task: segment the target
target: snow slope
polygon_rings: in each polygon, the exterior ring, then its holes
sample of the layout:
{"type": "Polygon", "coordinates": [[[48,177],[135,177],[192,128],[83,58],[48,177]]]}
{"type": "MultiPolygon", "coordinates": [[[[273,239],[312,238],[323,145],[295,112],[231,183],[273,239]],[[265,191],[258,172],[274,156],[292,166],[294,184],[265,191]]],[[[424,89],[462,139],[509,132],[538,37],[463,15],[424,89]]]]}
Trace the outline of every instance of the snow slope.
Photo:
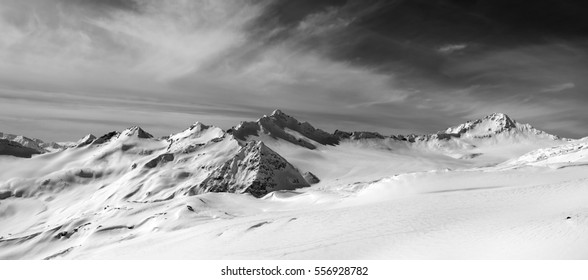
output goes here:
{"type": "Polygon", "coordinates": [[[552,170],[532,166],[526,170],[495,171],[475,170],[401,175],[366,184],[352,193],[332,193],[309,189],[297,192],[276,192],[260,200],[250,196],[225,193],[210,193],[149,204],[126,204],[82,211],[67,211],[56,214],[42,211],[61,204],[56,201],[42,202],[27,200],[12,200],[2,205],[12,213],[28,212],[31,216],[38,212],[49,221],[45,227],[11,237],[2,243],[2,258],[161,259],[423,259],[501,259],[586,258],[588,241],[588,189],[584,187],[587,181],[585,167],[552,170]],[[59,216],[68,216],[69,222],[63,225],[51,224],[59,216]],[[36,235],[42,228],[46,231],[36,235]]]}
{"type": "Polygon", "coordinates": [[[588,164],[588,138],[583,138],[583,139],[572,141],[568,143],[556,146],[535,150],[501,164],[500,166],[518,166],[523,165],[546,166],[551,166],[555,167],[559,166],[578,165],[583,165],[588,164]]]}

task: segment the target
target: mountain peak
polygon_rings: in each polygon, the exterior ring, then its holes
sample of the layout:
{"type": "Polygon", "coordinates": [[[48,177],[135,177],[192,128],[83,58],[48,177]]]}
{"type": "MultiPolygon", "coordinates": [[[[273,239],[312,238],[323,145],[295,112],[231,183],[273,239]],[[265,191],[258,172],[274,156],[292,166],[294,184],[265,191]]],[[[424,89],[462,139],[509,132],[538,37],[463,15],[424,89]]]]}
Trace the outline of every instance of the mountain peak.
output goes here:
{"type": "Polygon", "coordinates": [[[278,109],[277,109],[273,111],[271,115],[265,115],[257,121],[259,122],[263,122],[265,120],[270,120],[275,123],[277,122],[281,123],[294,124],[299,124],[300,122],[295,118],[289,115],[278,109]]]}
{"type": "Polygon", "coordinates": [[[473,133],[479,136],[482,134],[486,135],[489,134],[495,134],[511,128],[516,127],[517,123],[505,114],[501,113],[493,113],[480,119],[474,120],[470,120],[460,125],[453,127],[448,128],[445,132],[449,134],[456,134],[460,135],[473,133]]]}
{"type": "Polygon", "coordinates": [[[17,142],[8,139],[0,138],[0,155],[9,155],[17,157],[27,158],[31,158],[34,154],[40,154],[41,152],[31,148],[24,146],[17,142]]]}
{"type": "Polygon", "coordinates": [[[210,125],[206,125],[200,122],[196,122],[188,128],[181,132],[173,134],[166,138],[169,142],[168,151],[181,151],[185,152],[194,150],[208,142],[213,141],[220,140],[224,139],[225,131],[220,128],[210,125]]]}
{"type": "Polygon", "coordinates": [[[503,113],[498,112],[494,112],[484,118],[494,118],[492,117],[499,118],[506,118],[510,119],[511,118],[507,115],[503,113]]]}
{"type": "Polygon", "coordinates": [[[86,146],[90,144],[95,140],[98,138],[92,134],[88,134],[76,142],[75,147],[82,147],[86,146]]]}
{"type": "Polygon", "coordinates": [[[509,128],[514,127],[516,126],[516,122],[507,115],[503,113],[493,113],[489,115],[483,118],[483,119],[488,120],[495,122],[505,128],[509,128]]]}
{"type": "Polygon", "coordinates": [[[24,147],[36,150],[40,153],[43,153],[48,152],[42,147],[44,143],[45,144],[43,141],[35,138],[31,138],[20,135],[8,134],[0,132],[0,139],[6,139],[18,143],[24,147]]]}
{"type": "Polygon", "coordinates": [[[272,116],[280,116],[287,115],[283,113],[280,109],[277,109],[273,111],[271,115],[272,116]]]}
{"type": "Polygon", "coordinates": [[[493,113],[478,120],[471,120],[457,126],[448,128],[445,132],[447,134],[456,135],[460,137],[482,138],[486,138],[506,132],[513,133],[522,133],[540,135],[547,135],[557,139],[557,136],[550,135],[534,128],[528,124],[522,124],[514,120],[504,113],[493,113]]]}
{"type": "Polygon", "coordinates": [[[212,127],[204,124],[198,121],[197,121],[188,128],[188,130],[201,131],[206,130],[212,127]]]}
{"type": "Polygon", "coordinates": [[[338,137],[316,128],[307,122],[300,122],[295,118],[284,113],[278,109],[272,112],[269,116],[265,115],[255,122],[243,122],[228,131],[238,139],[245,140],[251,136],[260,136],[260,133],[268,135],[276,139],[282,139],[299,146],[305,147],[309,149],[316,149],[316,145],[310,142],[313,141],[323,145],[335,145],[339,143],[338,137]]]}
{"type": "Polygon", "coordinates": [[[124,130],[123,133],[124,134],[128,136],[133,136],[135,135],[139,138],[146,139],[153,138],[153,136],[142,129],[142,128],[138,126],[134,126],[124,130]]]}
{"type": "Polygon", "coordinates": [[[249,193],[256,197],[261,197],[273,191],[282,190],[292,190],[298,188],[310,186],[302,174],[283,157],[268,147],[261,141],[251,141],[241,148],[237,154],[231,159],[227,161],[220,167],[215,170],[197,187],[190,190],[191,193],[208,192],[222,192],[249,193]]]}

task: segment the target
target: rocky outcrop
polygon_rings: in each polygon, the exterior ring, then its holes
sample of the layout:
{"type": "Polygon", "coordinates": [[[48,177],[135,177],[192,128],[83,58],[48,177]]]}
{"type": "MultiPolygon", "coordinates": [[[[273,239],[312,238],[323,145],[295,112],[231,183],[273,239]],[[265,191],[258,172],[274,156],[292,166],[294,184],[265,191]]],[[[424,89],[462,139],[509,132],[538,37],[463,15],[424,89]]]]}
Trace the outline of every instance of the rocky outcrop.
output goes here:
{"type": "Polygon", "coordinates": [[[92,145],[98,145],[103,144],[120,135],[120,133],[116,131],[112,131],[104,135],[97,139],[92,142],[92,145]]]}
{"type": "Polygon", "coordinates": [[[197,186],[191,189],[190,193],[193,194],[204,192],[222,192],[249,193],[256,197],[261,197],[273,191],[282,190],[292,190],[298,188],[311,186],[302,175],[288,161],[259,141],[253,141],[248,143],[231,159],[215,170],[204,180],[197,186]]]}
{"type": "Polygon", "coordinates": [[[42,146],[44,142],[43,141],[39,139],[29,138],[24,136],[11,134],[4,133],[0,132],[0,139],[4,139],[19,143],[21,146],[32,149],[36,150],[40,153],[43,153],[47,151],[42,147],[42,146]]]}
{"type": "Polygon", "coordinates": [[[28,148],[33,149],[42,154],[42,153],[53,152],[62,150],[66,148],[66,146],[53,142],[45,142],[39,139],[26,137],[24,136],[4,133],[0,132],[0,139],[4,139],[12,141],[18,143],[22,146],[28,148]]]}
{"type": "Polygon", "coordinates": [[[310,172],[305,172],[303,175],[304,179],[311,185],[316,184],[320,182],[320,180],[317,176],[310,172]]]}
{"type": "Polygon", "coordinates": [[[162,165],[168,162],[170,162],[174,160],[174,155],[170,153],[166,153],[158,156],[147,162],[145,165],[146,168],[154,168],[158,166],[162,165]]]}
{"type": "Polygon", "coordinates": [[[123,134],[127,136],[136,136],[137,138],[144,139],[148,139],[153,138],[153,136],[145,131],[141,128],[137,126],[134,126],[123,131],[123,134]]]}
{"type": "Polygon", "coordinates": [[[376,132],[368,132],[364,131],[352,132],[348,132],[337,130],[333,134],[340,139],[360,140],[363,139],[385,139],[386,137],[376,132]]]}
{"type": "Polygon", "coordinates": [[[24,158],[31,158],[32,156],[33,155],[38,154],[42,154],[38,150],[22,146],[21,144],[7,139],[0,139],[0,155],[7,155],[24,158]]]}

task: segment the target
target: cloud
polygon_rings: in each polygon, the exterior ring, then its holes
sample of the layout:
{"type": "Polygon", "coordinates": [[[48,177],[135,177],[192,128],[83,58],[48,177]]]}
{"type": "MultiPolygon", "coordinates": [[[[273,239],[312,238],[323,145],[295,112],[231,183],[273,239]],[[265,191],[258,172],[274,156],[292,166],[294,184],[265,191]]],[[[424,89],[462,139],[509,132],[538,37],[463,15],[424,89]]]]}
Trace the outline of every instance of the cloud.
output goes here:
{"type": "Polygon", "coordinates": [[[89,10],[104,9],[108,9],[130,11],[140,11],[140,5],[138,0],[98,0],[100,1],[92,0],[59,0],[62,4],[67,5],[77,5],[81,7],[87,8],[89,10]]]}
{"type": "Polygon", "coordinates": [[[450,54],[464,49],[468,47],[468,45],[464,44],[447,44],[449,45],[445,45],[438,48],[437,51],[443,54],[450,54]]]}
{"type": "Polygon", "coordinates": [[[543,92],[547,92],[554,93],[561,92],[566,90],[575,88],[575,84],[573,83],[562,83],[564,84],[559,84],[548,87],[540,91],[543,92]]]}
{"type": "MultiPolygon", "coordinates": [[[[0,94],[6,109],[0,113],[0,117],[13,119],[14,116],[39,121],[73,122],[78,111],[79,128],[67,133],[69,138],[78,137],[82,128],[89,126],[103,128],[114,121],[128,120],[129,125],[144,122],[147,127],[151,124],[162,127],[160,114],[175,112],[192,116],[188,122],[207,115],[206,119],[237,115],[244,116],[262,115],[278,107],[287,110],[312,113],[321,112],[339,113],[343,111],[358,116],[362,112],[354,106],[368,102],[399,102],[408,96],[407,92],[396,90],[394,76],[375,72],[371,69],[332,59],[298,44],[303,36],[326,33],[324,26],[333,21],[332,28],[344,28],[345,24],[337,20],[335,10],[310,14],[302,18],[295,34],[272,44],[252,37],[250,30],[252,21],[261,15],[267,6],[235,1],[142,1],[132,5],[117,1],[105,5],[100,15],[65,5],[71,2],[88,9],[93,4],[89,1],[71,1],[38,2],[37,11],[23,10],[18,23],[10,23],[4,17],[0,28],[11,36],[5,36],[0,49],[0,55],[7,63],[0,67],[0,82],[5,88],[0,94]],[[60,103],[72,104],[72,108],[63,108],[63,117],[59,117],[60,103]],[[37,113],[28,116],[17,109],[27,107],[37,113]],[[155,113],[147,115],[146,109],[155,113]],[[210,110],[217,106],[222,110],[210,110]]],[[[55,134],[41,130],[51,138],[55,134]]],[[[15,3],[7,8],[20,8],[15,3]]]]}
{"type": "Polygon", "coordinates": [[[583,44],[573,43],[549,42],[551,43],[527,45],[515,48],[498,48],[463,57],[454,58],[444,66],[443,72],[454,79],[464,83],[487,85],[503,84],[506,89],[501,92],[496,92],[495,96],[515,94],[526,95],[539,92],[554,85],[566,84],[574,81],[574,89],[578,89],[580,85],[575,81],[581,81],[583,76],[588,74],[588,69],[585,65],[588,61],[583,44]]]}
{"type": "Polygon", "coordinates": [[[308,16],[298,23],[296,30],[298,32],[303,33],[308,36],[318,36],[323,35],[326,33],[336,31],[347,27],[352,24],[355,19],[354,17],[346,17],[340,15],[340,9],[331,7],[325,11],[308,15],[308,16]]]}
{"type": "MultiPolygon", "coordinates": [[[[101,72],[103,76],[113,70],[125,72],[132,75],[148,75],[163,79],[181,75],[206,63],[231,48],[236,47],[245,41],[244,27],[247,22],[258,15],[260,7],[235,1],[141,1],[141,13],[133,12],[138,10],[134,1],[88,1],[63,0],[33,5],[38,9],[24,9],[18,17],[19,24],[12,24],[5,20],[2,25],[3,33],[10,34],[2,43],[1,55],[16,67],[24,71],[42,72],[46,74],[57,71],[76,77],[80,70],[101,72]],[[94,6],[110,7],[99,15],[73,8],[67,3],[76,3],[89,9],[94,6]]],[[[8,8],[18,9],[17,5],[8,8]]]]}
{"type": "MultiPolygon", "coordinates": [[[[306,0],[302,1],[180,0],[175,1],[143,0],[92,1],[88,0],[0,0],[0,95],[1,103],[0,118],[6,121],[8,129],[39,138],[50,137],[78,138],[86,128],[91,131],[113,129],[137,124],[153,128],[154,134],[168,134],[198,120],[227,127],[244,118],[256,118],[278,107],[326,129],[339,128],[365,130],[432,132],[461,120],[465,117],[484,114],[488,110],[514,112],[513,117],[533,118],[541,111],[552,117],[558,114],[573,118],[588,118],[580,109],[586,103],[584,78],[587,74],[586,41],[573,37],[547,41],[517,24],[517,29],[506,29],[508,36],[495,32],[495,21],[502,27],[500,18],[477,11],[464,12],[451,1],[372,1],[306,0]],[[567,95],[540,94],[542,90],[565,90],[567,95]]],[[[561,119],[557,123],[574,125],[578,131],[578,123],[561,119]]]]}

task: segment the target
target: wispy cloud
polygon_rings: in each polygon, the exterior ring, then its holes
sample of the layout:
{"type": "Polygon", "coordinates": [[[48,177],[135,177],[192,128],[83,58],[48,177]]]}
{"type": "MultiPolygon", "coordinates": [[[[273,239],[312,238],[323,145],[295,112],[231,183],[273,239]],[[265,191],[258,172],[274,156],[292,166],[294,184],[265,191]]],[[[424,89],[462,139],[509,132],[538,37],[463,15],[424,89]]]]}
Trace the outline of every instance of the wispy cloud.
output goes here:
{"type": "Polygon", "coordinates": [[[443,54],[449,54],[466,49],[469,46],[466,44],[447,44],[449,45],[445,45],[438,48],[437,51],[443,54]]]}
{"type": "MultiPolygon", "coordinates": [[[[22,99],[34,102],[31,106],[37,110],[38,118],[55,119],[56,110],[41,104],[76,102],[96,119],[95,124],[100,127],[108,116],[98,112],[117,109],[130,123],[137,120],[133,112],[145,107],[144,99],[160,105],[147,107],[158,113],[166,113],[163,104],[192,113],[195,118],[211,111],[197,105],[190,110],[183,109],[186,103],[212,104],[237,111],[241,108],[258,108],[259,113],[265,113],[277,107],[294,110],[333,112],[350,105],[381,100],[401,101],[407,93],[392,90],[394,82],[393,76],[374,72],[370,69],[331,59],[297,44],[301,37],[319,34],[334,28],[343,28],[350,23],[336,19],[336,10],[307,15],[296,28],[298,33],[275,44],[268,44],[252,39],[246,29],[253,20],[258,17],[267,6],[239,1],[143,1],[133,7],[116,1],[99,15],[64,5],[67,1],[54,1],[52,5],[46,2],[38,2],[35,10],[21,10],[17,22],[8,22],[5,17],[0,28],[6,35],[0,49],[0,55],[7,63],[0,67],[0,74],[5,86],[21,93],[22,99]],[[42,98],[26,93],[31,90],[46,91],[42,98]],[[113,98],[122,98],[121,104],[112,104],[113,98]],[[74,98],[77,94],[91,99],[74,98]],[[73,98],[59,93],[73,93],[73,98]],[[95,103],[97,99],[109,101],[95,103]],[[92,111],[84,104],[91,104],[92,111]],[[45,110],[51,117],[42,114],[45,110]]],[[[16,108],[26,106],[17,102],[5,91],[0,94],[8,104],[16,108]]],[[[142,114],[146,126],[162,119],[155,114],[142,114]]],[[[16,110],[1,112],[5,117],[19,115],[16,110]]],[[[20,9],[16,2],[9,2],[8,9],[20,9]]],[[[89,120],[80,112],[79,120],[87,125],[89,120]]],[[[90,1],[81,1],[75,5],[95,5],[90,1]]],[[[74,110],[70,110],[68,119],[75,119],[74,110]]]]}
{"type": "Polygon", "coordinates": [[[564,84],[559,84],[547,87],[540,91],[543,92],[547,92],[554,93],[561,92],[566,90],[575,88],[575,84],[573,83],[562,83],[564,84]]]}
{"type": "MultiPolygon", "coordinates": [[[[94,1],[86,0],[0,0],[0,89],[2,129],[41,138],[76,138],[88,131],[106,130],[109,125],[124,126],[124,122],[152,127],[155,134],[167,134],[198,119],[226,127],[242,118],[253,118],[277,108],[299,115],[326,129],[365,129],[425,132],[439,129],[463,118],[492,109],[531,118],[534,111],[586,118],[579,110],[585,103],[583,78],[588,74],[585,42],[575,37],[569,40],[550,41],[532,40],[519,42],[508,38],[526,40],[527,34],[502,38],[478,16],[455,14],[463,10],[452,5],[444,5],[444,12],[430,14],[422,11],[414,1],[309,1],[123,0],[94,1]],[[486,32],[491,37],[480,39],[478,29],[486,32]],[[542,94],[543,92],[567,92],[562,95],[542,94]]],[[[422,5],[438,6],[436,0],[422,5]]],[[[557,121],[578,126],[577,122],[557,121]]]]}

